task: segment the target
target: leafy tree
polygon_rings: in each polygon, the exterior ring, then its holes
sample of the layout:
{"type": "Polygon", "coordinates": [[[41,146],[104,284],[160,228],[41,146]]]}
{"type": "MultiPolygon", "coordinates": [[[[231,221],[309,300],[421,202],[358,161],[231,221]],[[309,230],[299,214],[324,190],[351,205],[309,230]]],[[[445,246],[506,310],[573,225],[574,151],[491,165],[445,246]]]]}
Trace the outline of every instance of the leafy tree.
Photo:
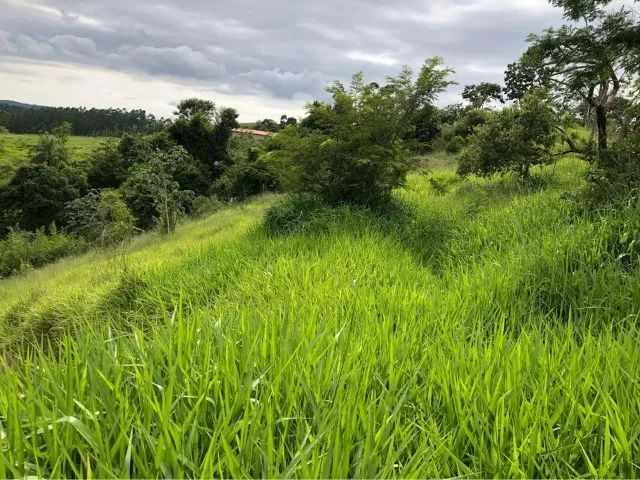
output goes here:
{"type": "Polygon", "coordinates": [[[9,182],[0,188],[0,203],[3,207],[2,216],[0,220],[0,234],[6,233],[7,228],[18,224],[23,229],[33,231],[40,227],[47,226],[54,222],[60,225],[64,224],[63,212],[65,204],[83,195],[86,190],[86,179],[80,170],[71,166],[54,166],[47,164],[37,164],[33,163],[19,168],[9,182]]]}
{"type": "Polygon", "coordinates": [[[496,101],[504,104],[504,99],[502,93],[502,87],[499,85],[494,83],[482,82],[483,83],[465,86],[462,97],[470,103],[473,108],[482,109],[489,101],[496,101]]]}
{"type": "Polygon", "coordinates": [[[174,113],[179,119],[186,120],[190,120],[197,116],[202,116],[211,120],[216,116],[217,110],[215,104],[209,100],[194,98],[189,98],[178,102],[177,109],[174,113]]]}
{"type": "Polygon", "coordinates": [[[45,164],[51,166],[58,166],[67,162],[69,158],[69,153],[67,145],[69,136],[72,128],[69,123],[65,123],[53,129],[53,135],[45,134],[40,136],[37,144],[33,147],[31,152],[32,156],[32,162],[40,164],[45,164]]]}
{"type": "Polygon", "coordinates": [[[462,104],[452,104],[445,107],[439,110],[439,116],[442,124],[447,124],[451,125],[464,116],[467,110],[462,104]]]}
{"type": "Polygon", "coordinates": [[[127,179],[128,169],[131,165],[122,155],[118,146],[111,143],[106,143],[93,151],[90,157],[88,175],[87,174],[89,187],[96,189],[111,188],[117,188],[127,179]]]}
{"type": "Polygon", "coordinates": [[[280,128],[280,126],[275,120],[271,119],[264,119],[255,123],[254,128],[258,130],[273,132],[277,132],[280,128]]]}
{"type": "Polygon", "coordinates": [[[415,81],[412,71],[406,66],[398,76],[388,78],[386,85],[366,84],[361,73],[354,75],[350,88],[336,82],[326,90],[333,96],[333,105],[310,106],[312,114],[326,126],[326,131],[305,132],[290,126],[276,136],[285,146],[284,150],[268,153],[267,162],[284,163],[289,176],[286,180],[294,192],[315,194],[328,204],[350,203],[372,205],[387,198],[392,189],[403,184],[411,163],[403,140],[411,130],[417,111],[432,103],[451,82],[447,79],[453,70],[442,67],[442,59],[434,58],[426,61],[415,81]]]}
{"type": "Polygon", "coordinates": [[[230,148],[231,164],[216,183],[216,190],[220,197],[228,200],[235,199],[244,199],[250,196],[270,191],[276,191],[279,187],[279,179],[276,171],[268,162],[264,156],[264,143],[260,140],[256,140],[248,136],[238,136],[232,140],[230,148]]]}
{"type": "Polygon", "coordinates": [[[285,114],[284,113],[281,117],[280,122],[280,128],[284,128],[287,126],[291,125],[295,125],[299,122],[298,121],[295,117],[289,117],[285,114]]]}
{"type": "Polygon", "coordinates": [[[466,144],[468,139],[474,132],[476,128],[484,124],[490,116],[490,112],[486,110],[480,109],[469,108],[464,109],[460,117],[450,125],[443,125],[439,143],[450,153],[459,153],[466,144]]]}
{"type": "Polygon", "coordinates": [[[598,148],[600,152],[606,150],[608,145],[608,113],[618,95],[627,83],[632,74],[630,70],[637,60],[635,51],[620,42],[619,38],[622,33],[631,31],[637,28],[629,12],[623,9],[612,13],[605,12],[601,7],[609,1],[587,0],[551,0],[554,5],[563,7],[567,18],[584,20],[584,27],[573,24],[565,25],[557,29],[550,28],[541,35],[533,35],[529,37],[530,46],[520,60],[523,70],[515,69],[510,76],[508,71],[507,85],[517,83],[513,72],[527,71],[529,80],[533,71],[536,78],[542,78],[547,85],[568,100],[579,98],[586,103],[595,114],[595,119],[598,135],[598,148]]]}
{"type": "Polygon", "coordinates": [[[195,195],[191,190],[182,190],[179,183],[175,179],[175,174],[179,165],[184,163],[189,154],[181,147],[176,147],[168,152],[157,151],[150,157],[146,163],[136,166],[130,176],[122,187],[124,200],[137,219],[139,228],[149,229],[158,223],[164,233],[172,233],[175,229],[179,218],[188,208],[195,195]]]}
{"type": "Polygon", "coordinates": [[[105,246],[117,244],[129,239],[135,233],[135,219],[127,207],[119,193],[114,190],[92,190],[86,195],[70,202],[65,206],[66,226],[72,232],[83,237],[93,243],[105,246]]]}
{"type": "Polygon", "coordinates": [[[518,61],[508,65],[505,74],[505,84],[504,93],[507,99],[512,100],[521,100],[527,92],[532,89],[537,87],[548,86],[548,69],[532,66],[527,64],[522,61],[518,61]]]}
{"type": "Polygon", "coordinates": [[[482,176],[488,176],[498,173],[514,172],[521,178],[529,178],[531,166],[550,163],[556,154],[552,151],[557,139],[557,117],[544,89],[533,89],[518,104],[489,114],[485,123],[477,127],[469,139],[469,143],[462,153],[457,172],[462,175],[474,174],[482,176]]]}
{"type": "Polygon", "coordinates": [[[328,125],[326,121],[327,117],[326,111],[331,109],[331,105],[318,101],[314,101],[306,106],[307,114],[300,122],[301,127],[308,130],[313,130],[326,133],[330,132],[330,125],[328,125]]]}
{"type": "MultiPolygon", "coordinates": [[[[238,126],[237,120],[238,114],[234,109],[228,108],[213,111],[209,107],[211,102],[191,100],[181,102],[178,112],[179,117],[168,129],[170,140],[183,147],[200,165],[193,167],[201,171],[205,168],[208,173],[208,185],[218,178],[228,163],[227,149],[228,143],[232,136],[232,129],[238,126]]],[[[197,193],[203,194],[208,193],[198,188],[197,193]]]]}
{"type": "Polygon", "coordinates": [[[210,168],[214,179],[218,178],[230,161],[228,153],[228,146],[232,136],[232,129],[239,126],[237,121],[238,115],[237,111],[232,108],[226,108],[221,111],[214,129],[214,145],[213,156],[214,160],[213,164],[210,168]]]}

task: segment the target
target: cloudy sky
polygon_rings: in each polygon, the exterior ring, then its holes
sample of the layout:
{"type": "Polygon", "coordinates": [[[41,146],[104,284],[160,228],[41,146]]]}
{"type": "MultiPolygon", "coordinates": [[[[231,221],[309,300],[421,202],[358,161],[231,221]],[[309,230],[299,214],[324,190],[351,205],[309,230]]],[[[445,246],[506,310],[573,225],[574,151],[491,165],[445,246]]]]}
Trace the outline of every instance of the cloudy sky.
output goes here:
{"type": "MultiPolygon", "coordinates": [[[[169,115],[178,99],[195,95],[212,99],[218,104],[237,108],[244,122],[266,117],[279,118],[281,114],[302,115],[304,103],[323,95],[324,87],[334,79],[348,80],[353,72],[361,70],[373,81],[397,72],[404,63],[417,68],[427,57],[439,55],[456,70],[455,79],[463,85],[483,81],[501,81],[506,64],[516,59],[524,49],[527,34],[561,22],[561,12],[549,6],[547,0],[219,0],[0,0],[0,98],[49,105],[143,108],[157,115],[169,115]]],[[[441,104],[460,101],[454,88],[441,99],[441,104]]]]}

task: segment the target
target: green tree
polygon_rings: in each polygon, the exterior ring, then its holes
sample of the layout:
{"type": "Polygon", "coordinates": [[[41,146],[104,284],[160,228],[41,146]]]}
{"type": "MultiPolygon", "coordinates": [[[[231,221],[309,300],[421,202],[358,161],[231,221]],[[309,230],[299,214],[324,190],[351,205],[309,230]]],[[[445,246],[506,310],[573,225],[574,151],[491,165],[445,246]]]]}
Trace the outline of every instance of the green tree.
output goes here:
{"type": "Polygon", "coordinates": [[[229,200],[234,199],[245,199],[250,196],[270,191],[276,191],[279,187],[279,178],[273,166],[269,164],[264,155],[264,142],[247,136],[237,136],[232,139],[230,147],[231,164],[225,171],[216,183],[216,191],[220,198],[229,200]]]}
{"type": "Polygon", "coordinates": [[[485,123],[475,128],[474,133],[470,136],[468,145],[463,151],[459,160],[458,173],[462,175],[474,174],[482,176],[488,176],[499,173],[515,172],[521,179],[529,178],[531,166],[549,164],[556,155],[553,150],[558,134],[558,118],[544,89],[534,89],[527,93],[521,102],[497,112],[492,112],[485,123]]]}
{"type": "Polygon", "coordinates": [[[280,128],[280,126],[275,120],[271,119],[264,119],[259,121],[254,124],[254,128],[258,130],[273,132],[277,132],[280,128]]]}
{"type": "Polygon", "coordinates": [[[49,226],[53,221],[60,225],[64,224],[63,212],[65,204],[83,195],[86,190],[86,178],[80,170],[71,166],[55,166],[34,163],[19,168],[8,183],[0,188],[0,203],[3,207],[0,222],[0,234],[6,233],[8,227],[19,225],[22,229],[33,231],[40,227],[49,226]]]}
{"type": "MultiPolygon", "coordinates": [[[[557,28],[550,28],[540,35],[531,35],[528,39],[530,46],[520,60],[522,68],[540,79],[557,93],[570,101],[577,98],[586,103],[594,114],[598,137],[598,150],[602,152],[608,148],[608,114],[617,97],[635,72],[630,71],[637,60],[637,52],[620,42],[620,35],[638,28],[629,12],[624,9],[614,12],[607,12],[601,7],[609,1],[583,0],[552,0],[553,4],[564,8],[566,17],[573,20],[580,19],[584,21],[584,27],[574,23],[557,28]]],[[[514,83],[515,78],[507,78],[507,84],[514,83]]]]}
{"type": "Polygon", "coordinates": [[[31,155],[32,162],[40,164],[44,164],[52,167],[59,166],[65,163],[69,160],[69,152],[67,144],[72,128],[71,124],[66,122],[61,125],[53,129],[53,135],[45,134],[40,136],[36,145],[32,148],[31,155]]]}
{"type": "MultiPolygon", "coordinates": [[[[228,143],[232,135],[232,129],[238,126],[237,120],[238,114],[233,108],[227,108],[213,111],[208,108],[206,100],[203,105],[192,99],[180,103],[178,118],[168,129],[171,140],[182,147],[200,164],[195,168],[203,171],[198,167],[203,166],[208,173],[207,185],[212,184],[220,175],[229,162],[227,153],[228,143]],[[181,104],[188,101],[187,106],[181,104]]],[[[198,191],[195,193],[206,194],[206,191],[198,191]]]]}
{"type": "Polygon", "coordinates": [[[392,189],[403,184],[407,173],[412,164],[403,140],[413,127],[417,111],[430,104],[452,83],[448,79],[453,70],[442,67],[442,59],[434,58],[425,62],[416,80],[410,68],[405,67],[399,75],[388,78],[384,86],[365,82],[362,73],[355,74],[349,89],[337,81],[327,89],[333,98],[333,105],[311,105],[311,112],[326,127],[325,131],[305,132],[290,126],[277,135],[276,141],[283,142],[284,150],[268,153],[267,161],[286,164],[289,187],[295,192],[315,194],[328,204],[351,203],[369,205],[375,204],[388,197],[392,189]]]}
{"type": "Polygon", "coordinates": [[[135,219],[118,192],[114,190],[92,190],[86,195],[67,203],[65,207],[66,223],[68,230],[83,237],[93,243],[104,246],[118,244],[132,237],[135,231],[135,219]]]}
{"type": "Polygon", "coordinates": [[[177,110],[173,113],[179,118],[185,120],[190,120],[197,116],[202,116],[211,120],[216,116],[217,110],[215,105],[216,104],[208,100],[195,98],[190,98],[180,101],[177,106],[177,110]]]}
{"type": "Polygon", "coordinates": [[[112,188],[117,188],[126,180],[130,164],[126,161],[117,145],[110,143],[105,143],[91,153],[87,178],[90,187],[95,189],[112,188]]]}
{"type": "Polygon", "coordinates": [[[181,147],[176,147],[168,152],[157,151],[146,162],[135,167],[132,173],[122,187],[124,200],[137,219],[139,227],[147,229],[158,224],[164,233],[172,233],[175,229],[179,218],[187,210],[195,195],[192,191],[181,189],[180,185],[174,178],[179,165],[185,162],[189,154],[181,147]]]}
{"type": "Polygon", "coordinates": [[[474,109],[475,108],[480,109],[485,107],[488,102],[493,101],[504,103],[504,99],[502,93],[502,87],[496,83],[482,82],[481,84],[466,85],[462,94],[462,98],[468,101],[474,109]]]}

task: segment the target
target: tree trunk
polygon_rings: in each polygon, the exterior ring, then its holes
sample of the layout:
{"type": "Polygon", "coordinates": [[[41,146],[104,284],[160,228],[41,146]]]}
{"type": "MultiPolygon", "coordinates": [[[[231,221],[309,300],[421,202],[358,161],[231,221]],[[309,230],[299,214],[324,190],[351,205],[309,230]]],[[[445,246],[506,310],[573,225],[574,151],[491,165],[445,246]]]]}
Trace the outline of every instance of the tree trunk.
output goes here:
{"type": "Polygon", "coordinates": [[[607,111],[605,105],[598,105],[596,108],[596,121],[598,133],[598,150],[603,151],[607,149],[607,111]]]}

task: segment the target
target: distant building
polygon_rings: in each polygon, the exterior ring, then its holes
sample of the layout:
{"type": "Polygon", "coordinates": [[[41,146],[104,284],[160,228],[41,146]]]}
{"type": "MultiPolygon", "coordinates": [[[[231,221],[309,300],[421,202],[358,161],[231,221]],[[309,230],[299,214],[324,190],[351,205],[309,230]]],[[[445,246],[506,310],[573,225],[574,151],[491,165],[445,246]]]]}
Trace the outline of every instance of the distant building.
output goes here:
{"type": "Polygon", "coordinates": [[[275,134],[272,132],[259,130],[239,128],[234,128],[236,129],[232,129],[232,136],[243,135],[250,135],[256,139],[264,139],[275,134]]]}

